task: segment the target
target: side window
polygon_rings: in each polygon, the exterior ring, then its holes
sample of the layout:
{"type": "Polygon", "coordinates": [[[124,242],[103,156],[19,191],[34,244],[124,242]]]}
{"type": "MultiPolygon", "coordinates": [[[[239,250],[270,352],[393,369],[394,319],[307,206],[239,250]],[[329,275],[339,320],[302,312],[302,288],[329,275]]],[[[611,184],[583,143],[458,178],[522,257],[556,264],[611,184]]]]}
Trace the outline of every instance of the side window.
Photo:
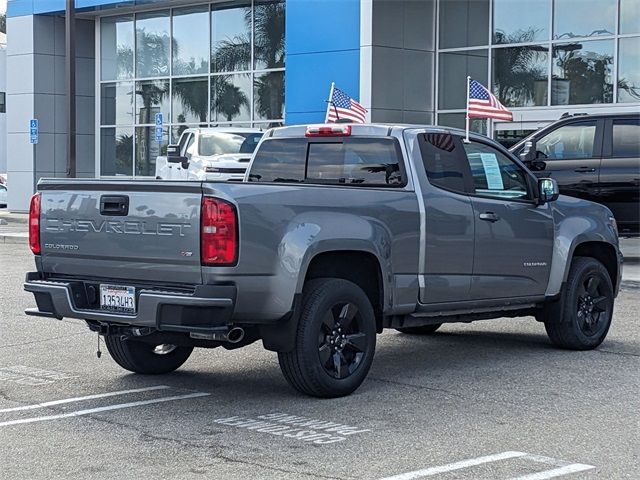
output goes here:
{"type": "Polygon", "coordinates": [[[196,153],[194,144],[195,142],[195,135],[191,134],[186,144],[185,151],[185,155],[189,158],[196,153]]]}
{"type": "Polygon", "coordinates": [[[523,169],[511,159],[495,148],[481,143],[472,142],[463,144],[472,175],[475,193],[477,195],[502,199],[529,199],[527,175],[523,169]]]}
{"type": "Polygon", "coordinates": [[[347,138],[339,142],[325,142],[309,143],[307,171],[307,181],[323,183],[337,183],[366,185],[401,186],[405,184],[400,169],[400,156],[393,139],[387,138],[372,139],[347,138]]]}
{"type": "Polygon", "coordinates": [[[185,153],[187,141],[188,141],[191,135],[191,133],[186,131],[184,132],[183,132],[178,141],[179,151],[180,151],[180,155],[184,155],[185,153]]]}
{"type": "Polygon", "coordinates": [[[269,139],[265,140],[257,151],[250,169],[249,178],[249,182],[286,182],[299,183],[304,181],[305,169],[305,162],[307,151],[307,139],[291,138],[289,139],[269,139]]]}
{"type": "Polygon", "coordinates": [[[423,162],[429,182],[433,185],[448,190],[462,193],[466,192],[465,181],[463,170],[465,157],[463,148],[459,138],[448,133],[427,133],[418,136],[418,141],[423,162]]]}
{"type": "Polygon", "coordinates": [[[640,158],[640,119],[620,119],[613,121],[612,148],[612,157],[631,157],[640,158]]]}
{"type": "Polygon", "coordinates": [[[545,158],[552,160],[571,159],[579,159],[592,158],[596,128],[596,121],[589,121],[587,122],[581,122],[563,126],[551,132],[545,136],[537,140],[537,151],[543,153],[545,158]]]}

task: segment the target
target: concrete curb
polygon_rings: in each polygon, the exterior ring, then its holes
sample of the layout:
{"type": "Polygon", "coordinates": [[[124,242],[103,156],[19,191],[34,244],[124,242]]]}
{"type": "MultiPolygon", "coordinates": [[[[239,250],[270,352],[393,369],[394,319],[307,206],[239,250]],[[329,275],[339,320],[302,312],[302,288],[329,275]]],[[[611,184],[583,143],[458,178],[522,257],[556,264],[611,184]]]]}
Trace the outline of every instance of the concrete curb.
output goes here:
{"type": "Polygon", "coordinates": [[[5,234],[0,234],[0,244],[28,244],[28,234],[21,234],[23,233],[16,234],[12,234],[9,233],[5,234]]]}

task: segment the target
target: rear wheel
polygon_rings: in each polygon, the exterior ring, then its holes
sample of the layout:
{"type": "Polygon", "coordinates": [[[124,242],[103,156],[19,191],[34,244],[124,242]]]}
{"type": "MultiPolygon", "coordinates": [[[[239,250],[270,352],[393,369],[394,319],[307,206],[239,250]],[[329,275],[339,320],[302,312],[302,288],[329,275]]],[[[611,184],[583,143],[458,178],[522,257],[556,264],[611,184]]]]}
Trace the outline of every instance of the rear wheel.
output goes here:
{"type": "Polygon", "coordinates": [[[110,335],[105,337],[105,342],[108,350],[113,359],[122,367],[127,370],[137,373],[144,374],[163,374],[171,372],[180,367],[189,357],[193,351],[193,347],[186,347],[169,344],[155,344],[132,340],[118,335],[110,335]]]}
{"type": "Polygon", "coordinates": [[[340,279],[315,279],[307,283],[304,288],[302,310],[297,329],[294,349],[290,352],[278,352],[279,362],[286,380],[297,390],[308,395],[320,397],[338,397],[350,394],[362,383],[367,374],[372,363],[375,348],[376,328],[374,311],[366,294],[354,283],[340,279]]]}
{"type": "Polygon", "coordinates": [[[606,269],[598,260],[587,257],[576,257],[572,262],[566,285],[565,300],[564,304],[560,310],[560,318],[553,318],[549,315],[545,316],[545,327],[548,335],[553,344],[559,347],[576,350],[586,350],[595,348],[600,345],[607,335],[611,323],[614,303],[614,296],[612,282],[606,269]]]}
{"type": "Polygon", "coordinates": [[[420,335],[429,335],[434,333],[440,328],[442,324],[440,322],[439,324],[435,324],[413,327],[407,327],[397,328],[396,330],[400,332],[405,334],[420,335]]]}

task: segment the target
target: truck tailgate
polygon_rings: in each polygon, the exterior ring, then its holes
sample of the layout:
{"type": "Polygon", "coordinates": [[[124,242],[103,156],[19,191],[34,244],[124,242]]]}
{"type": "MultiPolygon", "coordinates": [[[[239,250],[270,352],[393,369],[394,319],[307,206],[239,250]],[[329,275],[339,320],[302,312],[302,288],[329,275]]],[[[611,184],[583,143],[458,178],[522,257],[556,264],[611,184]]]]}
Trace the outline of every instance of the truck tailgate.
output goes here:
{"type": "Polygon", "coordinates": [[[42,268],[45,273],[83,277],[117,279],[172,284],[197,284],[202,282],[200,259],[200,215],[202,187],[200,182],[163,182],[140,180],[44,180],[38,185],[42,195],[41,232],[42,268]]]}

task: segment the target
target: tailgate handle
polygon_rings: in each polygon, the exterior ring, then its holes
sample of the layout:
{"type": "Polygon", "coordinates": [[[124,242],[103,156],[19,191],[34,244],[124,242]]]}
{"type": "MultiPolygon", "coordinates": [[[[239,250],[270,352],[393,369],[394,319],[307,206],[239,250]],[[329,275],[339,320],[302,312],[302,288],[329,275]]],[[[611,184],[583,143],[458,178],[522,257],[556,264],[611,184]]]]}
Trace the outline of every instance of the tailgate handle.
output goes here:
{"type": "Polygon", "coordinates": [[[120,196],[109,196],[105,195],[100,197],[100,214],[104,215],[115,216],[124,216],[128,215],[129,205],[129,197],[124,195],[120,196]]]}

